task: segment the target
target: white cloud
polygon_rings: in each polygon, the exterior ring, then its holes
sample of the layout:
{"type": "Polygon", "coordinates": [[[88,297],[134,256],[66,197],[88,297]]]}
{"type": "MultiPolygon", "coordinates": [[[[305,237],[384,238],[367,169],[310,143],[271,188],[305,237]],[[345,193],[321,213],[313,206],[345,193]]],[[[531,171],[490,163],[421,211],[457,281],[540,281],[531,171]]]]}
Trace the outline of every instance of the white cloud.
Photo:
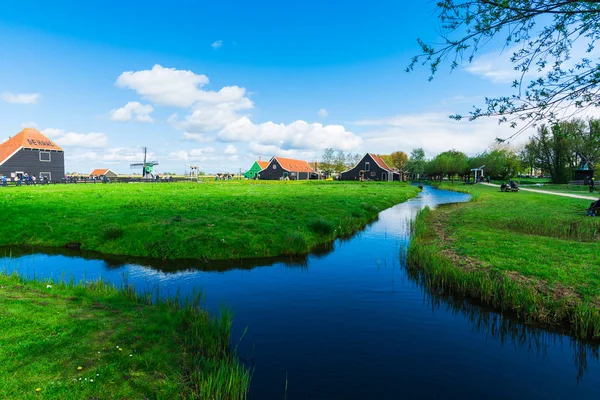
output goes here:
{"type": "Polygon", "coordinates": [[[194,133],[184,132],[181,138],[181,140],[186,141],[194,141],[202,143],[214,142],[214,138],[211,137],[204,134],[198,134],[194,133]]]}
{"type": "MultiPolygon", "coordinates": [[[[434,156],[441,152],[454,149],[473,155],[484,151],[492,145],[497,137],[505,138],[516,132],[506,124],[498,125],[497,119],[483,118],[472,121],[463,120],[456,121],[449,118],[450,112],[437,112],[435,113],[407,114],[375,120],[365,120],[356,122],[357,125],[367,126],[372,129],[360,134],[364,141],[363,147],[366,151],[385,154],[395,150],[401,150],[408,153],[414,148],[422,147],[429,156],[434,156]]],[[[523,132],[515,143],[523,142],[530,136],[530,132],[523,132]]]]}
{"type": "Polygon", "coordinates": [[[106,134],[97,132],[94,132],[83,134],[72,132],[67,132],[61,129],[51,128],[46,128],[40,132],[50,138],[60,146],[63,147],[99,148],[108,147],[108,138],[106,134]]]}
{"type": "Polygon", "coordinates": [[[222,40],[218,40],[214,42],[211,45],[215,50],[221,47],[222,47],[223,43],[223,41],[222,40]]]}
{"type": "Polygon", "coordinates": [[[323,125],[319,123],[309,123],[299,120],[287,125],[269,122],[254,125],[248,117],[243,117],[238,120],[229,124],[219,132],[217,136],[220,140],[228,142],[239,141],[251,141],[261,145],[269,145],[276,146],[282,150],[320,150],[331,147],[335,149],[348,150],[357,148],[361,143],[361,138],[350,132],[340,125],[323,125]]]}
{"type": "Polygon", "coordinates": [[[183,150],[175,152],[171,152],[167,157],[169,160],[182,161],[200,161],[217,160],[221,158],[220,156],[214,155],[215,151],[214,147],[207,147],[201,148],[187,150],[183,150]]]}
{"type": "Polygon", "coordinates": [[[40,93],[24,94],[15,94],[8,92],[0,93],[0,99],[4,101],[9,103],[20,104],[36,104],[40,97],[40,93]]]}
{"type": "Polygon", "coordinates": [[[27,121],[29,122],[25,122],[20,125],[22,129],[23,128],[39,128],[38,124],[33,121],[27,121]]]}
{"type": "Polygon", "coordinates": [[[318,110],[317,115],[321,117],[327,117],[328,115],[328,111],[324,108],[322,108],[318,110]]]}
{"type": "Polygon", "coordinates": [[[179,120],[176,115],[172,115],[169,120],[176,128],[195,133],[202,133],[213,132],[221,129],[227,125],[236,121],[244,115],[240,111],[251,109],[254,105],[248,98],[244,96],[245,90],[241,88],[234,87],[228,87],[212,93],[217,93],[226,92],[217,96],[221,97],[220,101],[216,99],[210,102],[204,101],[197,102],[192,108],[190,114],[186,116],[183,120],[179,120]],[[235,93],[227,93],[232,91],[233,88],[235,93]]]}
{"type": "Polygon", "coordinates": [[[237,153],[237,148],[233,145],[230,144],[225,148],[224,153],[228,155],[233,155],[237,153]]]}
{"type": "Polygon", "coordinates": [[[150,114],[154,111],[154,107],[150,105],[144,105],[138,102],[128,102],[124,107],[117,109],[111,110],[109,114],[109,118],[114,121],[123,122],[129,121],[144,122],[152,123],[154,121],[151,117],[150,114]]]}
{"type": "Polygon", "coordinates": [[[123,72],[116,81],[116,85],[123,88],[129,88],[135,91],[141,96],[157,104],[161,105],[181,107],[188,107],[197,101],[202,97],[205,92],[199,89],[210,81],[206,75],[197,75],[191,71],[183,70],[178,70],[174,68],[164,68],[156,63],[151,70],[134,71],[123,72]]]}

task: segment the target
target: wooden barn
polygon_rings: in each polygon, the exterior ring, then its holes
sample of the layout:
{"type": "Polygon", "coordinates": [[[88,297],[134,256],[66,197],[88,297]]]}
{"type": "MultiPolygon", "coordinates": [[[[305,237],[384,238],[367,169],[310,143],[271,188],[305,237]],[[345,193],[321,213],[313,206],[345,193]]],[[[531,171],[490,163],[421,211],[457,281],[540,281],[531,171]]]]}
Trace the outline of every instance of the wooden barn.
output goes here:
{"type": "Polygon", "coordinates": [[[95,169],[90,173],[89,177],[96,177],[105,176],[112,179],[113,178],[117,178],[118,174],[113,171],[109,169],[95,169]]]}
{"type": "Polygon", "coordinates": [[[64,164],[64,151],[59,146],[35,129],[30,128],[26,128],[0,145],[0,175],[7,176],[8,179],[13,180],[22,178],[25,173],[34,176],[38,177],[42,176],[50,181],[61,181],[65,173],[64,164]]]}
{"type": "Polygon", "coordinates": [[[354,167],[341,173],[340,176],[340,180],[362,180],[385,181],[400,181],[400,174],[392,170],[385,162],[382,158],[374,154],[367,153],[354,167]]]}
{"type": "Polygon", "coordinates": [[[259,179],[264,180],[278,180],[282,179],[299,180],[318,179],[318,175],[306,161],[279,157],[273,157],[265,168],[259,172],[259,179]]]}
{"type": "Polygon", "coordinates": [[[269,162],[265,161],[263,161],[257,160],[259,161],[255,161],[251,168],[245,173],[244,172],[244,177],[248,179],[255,179],[260,171],[264,169],[268,166],[269,162]]]}

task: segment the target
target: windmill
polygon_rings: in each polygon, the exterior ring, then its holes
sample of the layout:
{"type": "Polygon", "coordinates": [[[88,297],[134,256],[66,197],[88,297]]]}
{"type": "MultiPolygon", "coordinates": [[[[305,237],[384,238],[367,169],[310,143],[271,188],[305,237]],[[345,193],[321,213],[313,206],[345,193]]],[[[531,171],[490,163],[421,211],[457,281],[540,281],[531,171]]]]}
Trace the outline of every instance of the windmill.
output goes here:
{"type": "Polygon", "coordinates": [[[131,169],[142,167],[142,177],[145,179],[152,179],[154,178],[153,167],[159,164],[158,163],[157,161],[147,161],[147,148],[143,147],[144,154],[144,158],[142,163],[134,163],[130,164],[131,169]]]}
{"type": "Polygon", "coordinates": [[[200,166],[196,165],[188,164],[187,165],[190,169],[190,180],[194,180],[194,177],[198,182],[200,166]]]}

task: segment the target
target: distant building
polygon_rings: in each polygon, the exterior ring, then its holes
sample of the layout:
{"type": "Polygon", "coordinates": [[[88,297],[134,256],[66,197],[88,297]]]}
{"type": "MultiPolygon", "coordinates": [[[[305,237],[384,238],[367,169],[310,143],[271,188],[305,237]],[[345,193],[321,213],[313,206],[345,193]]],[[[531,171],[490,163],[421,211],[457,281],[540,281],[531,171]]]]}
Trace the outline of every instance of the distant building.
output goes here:
{"type": "Polygon", "coordinates": [[[371,153],[367,153],[354,167],[340,174],[340,180],[363,180],[386,181],[400,181],[400,174],[389,167],[381,157],[371,153]]]}
{"type": "Polygon", "coordinates": [[[268,161],[263,161],[257,160],[259,161],[255,161],[251,168],[245,173],[244,172],[244,177],[248,179],[255,179],[259,172],[267,167],[269,163],[268,161]]]}
{"type": "Polygon", "coordinates": [[[594,167],[589,161],[585,160],[580,163],[579,167],[573,171],[573,181],[583,181],[583,185],[588,185],[590,180],[594,175],[594,167]]]}
{"type": "Polygon", "coordinates": [[[259,172],[259,179],[264,180],[277,180],[282,179],[299,180],[318,179],[318,175],[306,161],[279,157],[273,157],[265,168],[259,172]]]}
{"type": "Polygon", "coordinates": [[[109,178],[117,178],[118,174],[117,174],[113,171],[109,169],[95,169],[88,175],[91,177],[96,177],[105,176],[109,178]]]}
{"type": "Polygon", "coordinates": [[[62,148],[35,129],[30,128],[26,128],[0,145],[0,174],[7,176],[9,179],[14,180],[22,178],[24,174],[38,177],[42,176],[50,181],[60,181],[63,177],[65,172],[64,163],[64,152],[62,148]]]}

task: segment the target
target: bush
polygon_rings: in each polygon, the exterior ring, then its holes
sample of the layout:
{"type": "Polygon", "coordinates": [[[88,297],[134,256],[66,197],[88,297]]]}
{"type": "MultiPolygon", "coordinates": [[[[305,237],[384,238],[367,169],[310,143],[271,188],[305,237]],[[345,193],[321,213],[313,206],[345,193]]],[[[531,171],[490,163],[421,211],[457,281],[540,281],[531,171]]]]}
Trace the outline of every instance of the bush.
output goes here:
{"type": "Polygon", "coordinates": [[[329,235],[333,233],[334,227],[332,223],[322,218],[310,221],[308,225],[309,229],[315,233],[321,235],[329,235]]]}

